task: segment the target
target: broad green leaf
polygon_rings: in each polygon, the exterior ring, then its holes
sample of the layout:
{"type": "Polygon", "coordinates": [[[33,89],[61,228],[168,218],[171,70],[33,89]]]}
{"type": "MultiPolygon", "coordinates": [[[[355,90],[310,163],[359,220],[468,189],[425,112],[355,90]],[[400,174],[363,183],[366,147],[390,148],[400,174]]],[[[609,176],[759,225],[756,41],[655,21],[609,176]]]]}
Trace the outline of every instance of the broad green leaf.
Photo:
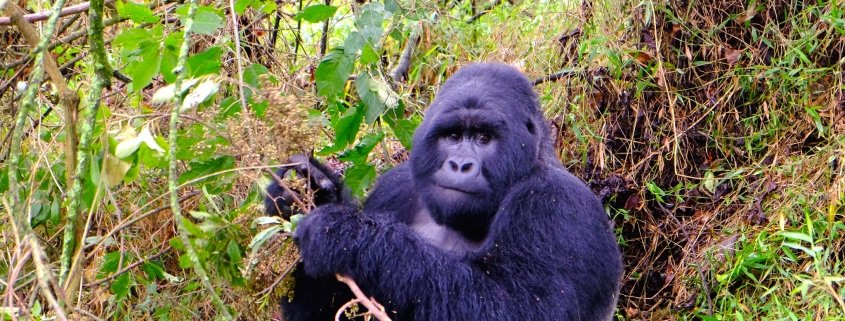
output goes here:
{"type": "Polygon", "coordinates": [[[413,135],[416,129],[422,121],[422,120],[419,116],[415,114],[407,118],[402,118],[404,115],[404,109],[400,100],[400,106],[394,109],[393,111],[385,113],[385,117],[382,118],[392,130],[395,136],[406,149],[411,150],[413,143],[413,135]]]}
{"type": "Polygon", "coordinates": [[[335,133],[335,138],[334,145],[343,148],[354,142],[362,122],[364,114],[362,106],[356,107],[350,107],[342,115],[338,115],[338,119],[332,122],[332,126],[335,133]]]}
{"type": "Polygon", "coordinates": [[[359,62],[363,65],[369,65],[375,63],[379,61],[379,55],[370,43],[363,45],[361,54],[359,62]]]}
{"type": "MultiPolygon", "coordinates": [[[[201,6],[197,8],[191,27],[191,31],[198,34],[210,35],[215,33],[218,29],[222,27],[224,22],[220,12],[209,6],[201,6]]],[[[187,5],[183,5],[176,9],[176,13],[184,26],[187,22],[187,12],[188,10],[187,5]]]]}
{"type": "MultiPolygon", "coordinates": [[[[261,88],[261,76],[265,74],[269,73],[269,71],[266,67],[260,64],[256,63],[250,66],[245,68],[243,72],[244,76],[244,82],[252,87],[257,88],[261,88]]],[[[249,87],[245,87],[245,97],[248,101],[254,93],[249,87]]],[[[240,108],[240,105],[237,106],[240,108]]]]}
{"type": "Polygon", "coordinates": [[[221,156],[204,162],[194,162],[189,165],[190,169],[182,174],[179,178],[179,183],[181,184],[193,179],[199,178],[205,176],[221,171],[230,169],[234,167],[235,161],[234,157],[228,156],[221,156]]]}
{"type": "Polygon", "coordinates": [[[189,67],[191,77],[197,77],[210,74],[219,74],[220,72],[223,51],[221,47],[215,46],[210,48],[209,48],[202,52],[188,58],[187,63],[189,67]]]}
{"type": "Polygon", "coordinates": [[[165,272],[159,261],[151,261],[143,263],[142,268],[146,274],[148,279],[164,279],[165,272]]]}
{"type": "Polygon", "coordinates": [[[329,19],[334,16],[337,10],[337,7],[321,4],[315,4],[317,5],[312,5],[305,8],[294,17],[295,20],[304,20],[313,23],[324,21],[329,19]]]}
{"type": "Polygon", "coordinates": [[[242,259],[242,257],[240,249],[237,244],[234,240],[230,240],[227,246],[226,251],[227,255],[232,262],[236,264],[240,263],[242,259]]]}
{"type": "Polygon", "coordinates": [[[253,4],[259,1],[255,0],[237,0],[234,5],[236,13],[240,15],[244,14],[247,8],[256,6],[253,4]]]}
{"type": "Polygon", "coordinates": [[[133,2],[134,1],[118,1],[116,4],[117,11],[120,16],[125,17],[137,23],[156,23],[160,21],[160,17],[156,16],[150,8],[145,5],[133,2]]]}
{"type": "Polygon", "coordinates": [[[345,182],[352,192],[354,194],[359,197],[364,195],[364,191],[374,182],[376,175],[375,169],[372,165],[365,163],[360,164],[354,164],[346,170],[344,177],[345,182]]]}
{"type": "Polygon", "coordinates": [[[281,224],[282,220],[280,217],[276,216],[263,216],[259,217],[254,220],[254,224],[258,225],[275,224],[281,224]]]}
{"type": "Polygon", "coordinates": [[[282,227],[279,225],[275,225],[263,230],[254,236],[252,240],[250,241],[249,246],[252,252],[255,252],[261,245],[278,232],[282,231],[282,227]]]}
{"type": "Polygon", "coordinates": [[[154,46],[146,48],[141,56],[142,59],[131,64],[132,70],[130,74],[132,81],[130,84],[131,91],[136,92],[141,90],[151,83],[152,79],[158,74],[160,69],[162,58],[161,52],[158,47],[154,46]]]}
{"type": "Polygon", "coordinates": [[[154,42],[155,40],[152,36],[148,30],[137,28],[131,28],[123,31],[118,35],[115,38],[112,42],[112,45],[132,50],[138,48],[138,46],[147,42],[154,42]]]}
{"type": "Polygon", "coordinates": [[[355,164],[361,164],[366,163],[369,154],[379,142],[383,139],[384,135],[383,133],[376,133],[365,135],[357,145],[351,149],[346,151],[337,157],[338,159],[351,162],[355,164]]]}
{"type": "Polygon", "coordinates": [[[365,119],[367,124],[371,124],[387,109],[396,107],[399,102],[399,98],[397,94],[393,92],[383,80],[372,78],[367,72],[363,72],[358,75],[356,82],[356,86],[358,93],[366,108],[365,119]]]}
{"type": "Polygon", "coordinates": [[[361,12],[358,16],[355,22],[355,26],[362,34],[367,41],[374,46],[378,44],[383,32],[383,25],[386,13],[383,6],[380,2],[371,2],[361,7],[361,12]]]}
{"type": "Polygon", "coordinates": [[[332,101],[343,93],[346,82],[354,67],[354,57],[344,53],[343,47],[338,47],[331,50],[322,60],[316,70],[315,77],[318,94],[330,101],[332,101]]]}
{"type": "Polygon", "coordinates": [[[128,295],[130,288],[130,281],[131,281],[129,273],[123,273],[111,282],[110,290],[115,294],[115,300],[119,301],[123,299],[128,295]]]}
{"type": "Polygon", "coordinates": [[[344,42],[343,48],[345,53],[351,57],[356,57],[357,53],[364,45],[366,41],[361,33],[357,31],[352,31],[346,38],[344,42]]]}
{"type": "Polygon", "coordinates": [[[115,156],[119,158],[125,158],[131,155],[137,151],[143,141],[137,137],[132,137],[122,141],[118,144],[115,149],[115,156]]]}

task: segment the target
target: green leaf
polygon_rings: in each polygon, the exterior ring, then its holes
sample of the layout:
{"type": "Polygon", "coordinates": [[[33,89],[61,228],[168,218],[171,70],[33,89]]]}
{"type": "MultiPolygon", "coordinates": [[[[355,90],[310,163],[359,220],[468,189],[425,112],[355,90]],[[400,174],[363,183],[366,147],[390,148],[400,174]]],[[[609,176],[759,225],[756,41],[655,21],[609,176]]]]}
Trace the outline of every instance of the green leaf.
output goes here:
{"type": "Polygon", "coordinates": [[[365,189],[369,187],[375,179],[376,175],[375,169],[372,165],[365,163],[360,164],[353,164],[350,168],[346,170],[344,177],[345,182],[352,192],[354,194],[359,197],[363,196],[365,189]]]}
{"type": "Polygon", "coordinates": [[[365,135],[359,143],[354,147],[338,156],[338,159],[351,162],[355,164],[361,164],[366,163],[369,154],[379,142],[383,139],[384,135],[383,133],[375,133],[371,134],[365,135]]]}
{"type": "Polygon", "coordinates": [[[312,5],[305,8],[294,17],[295,20],[304,20],[313,23],[324,21],[329,19],[334,16],[337,10],[337,7],[321,4],[315,4],[317,5],[312,5]]]}
{"type": "Polygon", "coordinates": [[[416,115],[411,116],[407,119],[399,118],[397,113],[388,112],[384,118],[385,121],[392,130],[394,135],[406,149],[411,150],[413,143],[413,135],[416,129],[422,121],[421,118],[416,115]]]}
{"type": "Polygon", "coordinates": [[[335,133],[335,138],[334,145],[343,148],[354,142],[358,132],[364,116],[362,105],[358,107],[351,107],[346,110],[343,115],[339,115],[337,120],[332,122],[332,126],[335,133]]]}
{"type": "Polygon", "coordinates": [[[163,267],[159,261],[151,261],[145,262],[142,266],[142,268],[146,274],[148,279],[164,279],[166,273],[163,268],[163,267]]]}
{"type": "Polygon", "coordinates": [[[246,9],[250,7],[254,7],[254,3],[258,1],[254,0],[237,0],[234,5],[235,10],[237,14],[241,15],[245,13],[246,9]]]}
{"type": "Polygon", "coordinates": [[[129,273],[123,273],[114,280],[111,284],[110,289],[115,295],[115,299],[119,301],[123,299],[128,295],[130,287],[130,281],[131,281],[129,273]]]}
{"type": "Polygon", "coordinates": [[[221,156],[205,162],[200,162],[190,163],[190,169],[184,173],[179,177],[179,183],[182,184],[190,180],[229,169],[234,168],[235,161],[234,157],[228,156],[221,156]]]}
{"type": "Polygon", "coordinates": [[[345,53],[351,57],[355,57],[357,53],[364,45],[366,41],[361,33],[357,31],[353,31],[345,38],[343,47],[345,53]]]}
{"type": "Polygon", "coordinates": [[[380,2],[371,2],[361,7],[361,12],[358,16],[355,22],[356,27],[370,44],[374,45],[378,44],[383,32],[382,26],[385,19],[386,13],[383,6],[380,2]]]}
{"type": "Polygon", "coordinates": [[[98,279],[101,279],[117,271],[119,264],[121,256],[121,252],[117,251],[107,253],[104,257],[102,265],[99,272],[98,279]]]}
{"type": "Polygon", "coordinates": [[[227,246],[226,251],[227,255],[232,262],[236,264],[240,263],[242,259],[242,257],[240,249],[238,245],[234,240],[230,240],[227,246]]]}
{"type": "Polygon", "coordinates": [[[281,225],[275,225],[263,230],[254,236],[252,240],[250,241],[249,246],[252,252],[254,252],[265,242],[274,235],[280,231],[282,231],[281,225]]]}
{"type": "Polygon", "coordinates": [[[187,63],[189,67],[191,77],[197,77],[209,74],[218,74],[220,73],[223,51],[221,47],[216,46],[207,49],[204,51],[188,58],[187,63]]]}
{"type": "Polygon", "coordinates": [[[123,2],[119,0],[116,4],[117,11],[120,16],[125,17],[137,23],[156,23],[160,21],[160,17],[156,16],[150,8],[145,5],[129,1],[123,2]]]}
{"type": "Polygon", "coordinates": [[[125,30],[115,37],[116,38],[112,41],[112,45],[118,47],[130,50],[134,50],[143,44],[156,41],[155,40],[148,30],[136,28],[132,28],[125,30]]]}
{"type": "MultiPolygon", "coordinates": [[[[265,66],[260,64],[256,63],[250,66],[246,67],[243,72],[244,76],[244,82],[252,87],[257,88],[261,88],[261,76],[270,72],[265,66]]],[[[249,87],[244,88],[245,92],[246,99],[249,100],[254,93],[249,87]]],[[[240,108],[240,106],[237,107],[240,108]]]]}
{"type": "Polygon", "coordinates": [[[379,61],[379,55],[373,47],[373,46],[368,43],[363,46],[361,55],[360,60],[361,65],[369,65],[375,63],[379,61]]]}
{"type": "Polygon", "coordinates": [[[354,57],[345,53],[343,47],[338,47],[331,50],[322,60],[316,70],[315,74],[315,78],[318,94],[331,101],[340,96],[343,92],[346,82],[354,67],[354,57]]]}
{"type": "Polygon", "coordinates": [[[372,78],[367,72],[363,72],[358,75],[356,82],[358,93],[366,108],[365,119],[367,124],[371,124],[387,109],[396,107],[399,102],[399,98],[397,94],[391,90],[383,80],[372,78]]]}
{"type": "Polygon", "coordinates": [[[151,83],[153,78],[158,74],[161,66],[162,58],[161,52],[157,46],[151,46],[145,49],[141,57],[141,61],[137,61],[131,65],[132,69],[130,73],[132,80],[130,84],[131,91],[136,92],[141,90],[151,83]]]}
{"type": "MultiPolygon", "coordinates": [[[[212,7],[206,6],[201,6],[196,8],[196,12],[191,27],[191,31],[198,34],[210,35],[215,33],[220,28],[223,26],[223,19],[220,13],[212,7]]],[[[187,25],[187,13],[188,9],[187,5],[183,5],[176,9],[176,13],[180,18],[183,25],[187,25]]]]}

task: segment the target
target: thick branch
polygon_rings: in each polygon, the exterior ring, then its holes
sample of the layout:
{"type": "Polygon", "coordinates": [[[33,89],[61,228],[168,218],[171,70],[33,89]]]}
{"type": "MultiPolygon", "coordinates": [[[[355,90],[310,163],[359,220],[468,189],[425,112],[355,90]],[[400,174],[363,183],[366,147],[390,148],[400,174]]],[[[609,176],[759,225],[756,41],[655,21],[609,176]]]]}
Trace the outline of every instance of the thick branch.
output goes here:
{"type": "Polygon", "coordinates": [[[410,35],[397,65],[390,73],[391,79],[395,82],[400,82],[407,77],[407,74],[411,64],[411,58],[420,38],[422,29],[421,22],[413,25],[410,35]]]}

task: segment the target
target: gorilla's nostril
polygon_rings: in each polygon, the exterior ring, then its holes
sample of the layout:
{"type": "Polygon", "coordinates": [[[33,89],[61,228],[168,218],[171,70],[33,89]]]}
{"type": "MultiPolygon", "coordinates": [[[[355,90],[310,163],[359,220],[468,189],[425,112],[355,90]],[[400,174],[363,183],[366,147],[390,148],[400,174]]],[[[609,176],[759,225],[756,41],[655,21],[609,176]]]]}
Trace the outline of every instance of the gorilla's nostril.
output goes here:
{"type": "Polygon", "coordinates": [[[458,169],[459,168],[457,163],[453,161],[449,160],[451,161],[448,161],[449,165],[453,171],[457,171],[458,169]]]}
{"type": "Polygon", "coordinates": [[[461,166],[461,172],[465,173],[469,171],[472,167],[473,164],[471,163],[466,163],[461,166]]]}

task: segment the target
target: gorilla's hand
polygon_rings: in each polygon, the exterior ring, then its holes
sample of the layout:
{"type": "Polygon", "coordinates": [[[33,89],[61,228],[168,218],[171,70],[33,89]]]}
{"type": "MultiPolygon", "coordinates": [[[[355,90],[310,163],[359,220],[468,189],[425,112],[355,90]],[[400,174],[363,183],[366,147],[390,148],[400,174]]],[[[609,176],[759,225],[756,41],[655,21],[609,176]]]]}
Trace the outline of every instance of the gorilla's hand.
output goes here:
{"type": "Polygon", "coordinates": [[[367,215],[362,215],[356,208],[343,205],[325,205],[315,209],[300,222],[294,233],[294,240],[299,248],[306,273],[314,277],[329,275],[335,273],[348,273],[355,264],[362,264],[365,262],[359,262],[359,254],[363,251],[362,246],[366,246],[379,229],[375,227],[380,223],[367,215]]]}
{"type": "MultiPolygon", "coordinates": [[[[355,204],[338,176],[325,166],[313,158],[299,154],[291,157],[289,161],[292,165],[282,167],[277,171],[276,175],[280,180],[293,175],[307,179],[307,189],[313,190],[313,205],[318,206],[329,204],[355,204]]],[[[306,205],[308,200],[303,200],[303,194],[282,186],[275,176],[267,189],[267,196],[265,200],[265,212],[270,215],[281,215],[288,220],[291,215],[301,213],[308,209],[302,208],[303,203],[296,203],[302,200],[306,205]]]]}

